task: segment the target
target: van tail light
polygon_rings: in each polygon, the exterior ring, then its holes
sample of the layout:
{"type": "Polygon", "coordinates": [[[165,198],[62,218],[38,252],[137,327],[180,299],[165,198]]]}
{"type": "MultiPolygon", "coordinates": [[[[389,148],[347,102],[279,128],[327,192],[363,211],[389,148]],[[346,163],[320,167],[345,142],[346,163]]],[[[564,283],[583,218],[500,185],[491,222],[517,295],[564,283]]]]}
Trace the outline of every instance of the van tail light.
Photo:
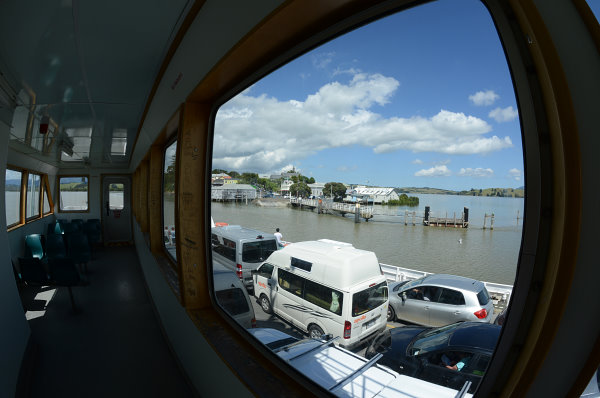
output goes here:
{"type": "Polygon", "coordinates": [[[479,319],[485,319],[487,316],[487,311],[486,309],[482,309],[480,310],[475,312],[474,315],[479,319]]]}
{"type": "Polygon", "coordinates": [[[251,326],[252,328],[256,328],[257,327],[256,322],[256,318],[253,317],[251,320],[251,326]]]}
{"type": "Polygon", "coordinates": [[[236,265],[237,269],[236,273],[239,278],[241,279],[243,278],[242,271],[242,265],[240,264],[238,264],[236,265]]]}
{"type": "Polygon", "coordinates": [[[344,339],[349,339],[351,336],[351,324],[349,321],[345,321],[344,326],[344,336],[343,334],[344,339]]]}

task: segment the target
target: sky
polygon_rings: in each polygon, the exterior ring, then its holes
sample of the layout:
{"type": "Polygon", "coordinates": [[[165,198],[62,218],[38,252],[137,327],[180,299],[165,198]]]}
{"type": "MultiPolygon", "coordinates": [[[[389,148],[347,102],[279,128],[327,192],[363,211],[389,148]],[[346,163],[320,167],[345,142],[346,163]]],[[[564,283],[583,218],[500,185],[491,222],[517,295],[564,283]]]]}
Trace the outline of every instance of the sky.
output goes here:
{"type": "Polygon", "coordinates": [[[276,173],[293,168],[323,184],[330,181],[388,187],[432,187],[457,190],[493,187],[520,187],[524,185],[522,141],[517,103],[507,62],[492,20],[484,6],[476,0],[443,0],[410,9],[374,22],[331,41],[292,61],[246,89],[220,108],[216,117],[212,167],[241,172],[276,173]]]}

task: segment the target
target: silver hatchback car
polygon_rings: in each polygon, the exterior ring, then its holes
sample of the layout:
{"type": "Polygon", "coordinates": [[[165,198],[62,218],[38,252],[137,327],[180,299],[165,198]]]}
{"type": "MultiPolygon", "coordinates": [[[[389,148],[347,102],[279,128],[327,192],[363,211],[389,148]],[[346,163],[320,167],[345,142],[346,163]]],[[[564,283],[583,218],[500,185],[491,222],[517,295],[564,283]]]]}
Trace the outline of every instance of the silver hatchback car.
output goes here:
{"type": "Polygon", "coordinates": [[[482,282],[469,278],[459,276],[443,274],[434,274],[411,281],[396,282],[388,284],[389,292],[388,321],[398,319],[429,326],[441,326],[460,321],[491,322],[494,312],[493,303],[485,286],[482,282]]]}

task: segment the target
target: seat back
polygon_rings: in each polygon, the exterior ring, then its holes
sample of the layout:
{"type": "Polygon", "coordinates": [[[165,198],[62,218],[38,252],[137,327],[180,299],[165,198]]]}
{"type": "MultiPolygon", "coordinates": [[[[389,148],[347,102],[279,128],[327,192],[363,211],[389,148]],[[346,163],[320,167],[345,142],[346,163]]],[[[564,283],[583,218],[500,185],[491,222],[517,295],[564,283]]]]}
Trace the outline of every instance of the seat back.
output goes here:
{"type": "Polygon", "coordinates": [[[39,234],[30,234],[25,237],[26,249],[26,257],[31,257],[40,259],[44,258],[44,249],[42,241],[42,236],[39,234]]]}
{"type": "Polygon", "coordinates": [[[25,282],[32,285],[43,285],[48,284],[49,276],[45,267],[41,259],[34,257],[29,258],[19,258],[20,278],[25,282]]]}
{"type": "Polygon", "coordinates": [[[68,256],[76,263],[83,263],[87,262],[91,260],[91,252],[90,245],[88,241],[87,235],[83,234],[72,234],[67,237],[68,245],[68,256]]]}
{"type": "Polygon", "coordinates": [[[70,235],[76,233],[80,231],[80,227],[79,223],[75,223],[71,222],[72,223],[67,223],[63,225],[62,224],[63,230],[65,235],[70,235]]]}
{"type": "Polygon", "coordinates": [[[50,234],[46,239],[46,256],[50,259],[58,259],[67,257],[67,253],[64,241],[62,234],[50,234]]]}
{"type": "Polygon", "coordinates": [[[68,258],[63,259],[49,259],[48,264],[50,278],[53,284],[60,286],[72,286],[77,285],[81,282],[81,278],[74,263],[68,258]]]}
{"type": "Polygon", "coordinates": [[[50,222],[48,225],[47,229],[47,233],[48,235],[55,234],[63,234],[63,232],[64,232],[60,222],[50,222]]]}

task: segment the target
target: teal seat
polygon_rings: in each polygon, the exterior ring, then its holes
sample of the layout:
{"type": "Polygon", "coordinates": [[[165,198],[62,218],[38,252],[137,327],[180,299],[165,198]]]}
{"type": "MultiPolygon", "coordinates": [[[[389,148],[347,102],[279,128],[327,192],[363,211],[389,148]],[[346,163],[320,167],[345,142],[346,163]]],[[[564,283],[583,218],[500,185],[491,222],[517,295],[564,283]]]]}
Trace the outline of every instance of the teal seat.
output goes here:
{"type": "Polygon", "coordinates": [[[26,249],[26,257],[31,257],[40,259],[44,259],[45,256],[43,242],[43,236],[39,234],[30,234],[25,237],[26,249]]]}
{"type": "Polygon", "coordinates": [[[64,232],[60,222],[52,222],[48,224],[47,231],[47,235],[58,234],[63,234],[64,232]]]}
{"type": "Polygon", "coordinates": [[[83,270],[87,273],[87,265],[91,260],[91,250],[87,235],[83,234],[72,234],[67,237],[68,254],[68,258],[73,261],[74,264],[80,264],[83,270]]]}
{"type": "Polygon", "coordinates": [[[47,236],[46,241],[46,257],[49,259],[63,259],[67,257],[67,253],[64,241],[62,234],[52,234],[47,236]]]}
{"type": "Polygon", "coordinates": [[[49,276],[44,263],[39,258],[33,257],[31,258],[19,258],[19,269],[20,267],[19,277],[22,281],[29,285],[39,286],[48,285],[50,277],[49,276]]]}

